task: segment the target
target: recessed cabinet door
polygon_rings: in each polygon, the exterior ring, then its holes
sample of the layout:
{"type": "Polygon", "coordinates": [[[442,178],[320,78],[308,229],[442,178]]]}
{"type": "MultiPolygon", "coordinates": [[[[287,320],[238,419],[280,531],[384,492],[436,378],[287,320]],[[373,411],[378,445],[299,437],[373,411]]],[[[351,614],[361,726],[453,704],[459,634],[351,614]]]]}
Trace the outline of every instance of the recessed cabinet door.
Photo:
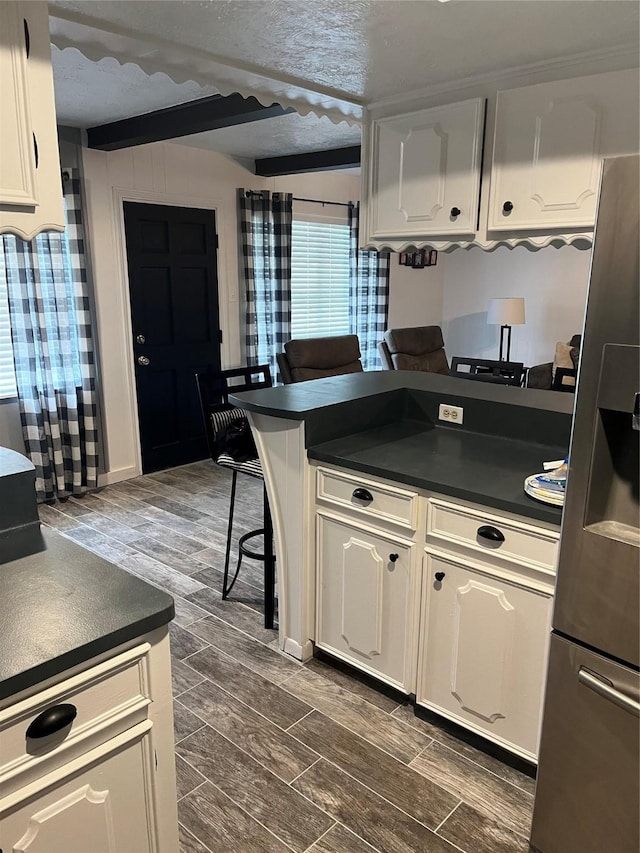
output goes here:
{"type": "Polygon", "coordinates": [[[550,629],[552,600],[550,596],[491,576],[463,564],[427,554],[423,566],[422,626],[417,698],[418,702],[530,759],[536,759],[550,629]]]}
{"type": "Polygon", "coordinates": [[[153,842],[155,821],[151,810],[153,761],[149,730],[151,723],[142,723],[88,754],[0,801],[0,849],[12,853],[127,853],[147,853],[158,848],[153,842]]]}
{"type": "Polygon", "coordinates": [[[413,639],[413,605],[417,597],[413,592],[411,546],[400,542],[393,536],[377,535],[369,528],[352,525],[345,521],[319,515],[317,543],[317,628],[316,645],[406,692],[411,692],[410,658],[413,639]]]}
{"type": "Polygon", "coordinates": [[[602,158],[638,152],[638,75],[637,70],[614,72],[498,92],[489,207],[489,229],[497,231],[548,229],[585,229],[594,226],[602,158]]]}
{"type": "Polygon", "coordinates": [[[450,235],[475,236],[477,223],[484,111],[484,99],[473,100],[373,121],[371,129],[370,200],[371,238],[415,238],[416,242],[428,236],[450,235]]]}
{"type": "Polygon", "coordinates": [[[64,230],[65,223],[54,97],[49,28],[48,4],[39,0],[24,2],[4,0],[0,4],[0,233],[9,232],[29,241],[42,230],[64,230]]]}
{"type": "Polygon", "coordinates": [[[0,198],[4,204],[37,206],[35,167],[35,156],[32,135],[32,124],[29,97],[27,63],[27,32],[20,6],[13,2],[2,2],[0,8],[0,198]]]}

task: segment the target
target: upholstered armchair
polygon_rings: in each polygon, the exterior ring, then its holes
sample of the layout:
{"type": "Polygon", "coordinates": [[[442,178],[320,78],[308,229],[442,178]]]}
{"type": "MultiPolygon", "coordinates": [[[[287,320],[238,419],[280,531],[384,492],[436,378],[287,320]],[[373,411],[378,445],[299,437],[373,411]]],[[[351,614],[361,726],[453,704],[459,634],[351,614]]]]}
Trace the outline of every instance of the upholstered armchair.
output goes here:
{"type": "Polygon", "coordinates": [[[444,348],[444,343],[441,327],[436,325],[428,326],[393,329],[387,330],[384,335],[384,339],[378,346],[383,365],[386,369],[422,371],[449,375],[449,366],[444,348]]]}
{"type": "Polygon", "coordinates": [[[559,344],[556,351],[556,360],[529,368],[527,379],[527,387],[544,390],[575,391],[575,380],[581,344],[581,335],[574,335],[567,345],[559,344]],[[558,347],[566,351],[565,360],[558,361],[558,347]]]}
{"type": "Polygon", "coordinates": [[[278,353],[276,357],[283,383],[288,384],[309,380],[363,371],[359,341],[356,335],[339,336],[291,340],[284,344],[284,353],[278,353]]]}

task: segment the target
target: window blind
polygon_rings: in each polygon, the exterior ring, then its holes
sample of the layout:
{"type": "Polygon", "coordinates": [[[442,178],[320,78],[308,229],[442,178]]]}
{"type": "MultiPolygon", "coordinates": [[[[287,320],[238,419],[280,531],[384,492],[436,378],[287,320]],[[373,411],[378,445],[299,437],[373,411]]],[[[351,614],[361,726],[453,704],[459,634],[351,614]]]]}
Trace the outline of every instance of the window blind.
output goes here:
{"type": "Polygon", "coordinates": [[[337,224],[294,219],[292,225],[291,306],[291,338],[302,338],[346,334],[350,333],[349,288],[349,226],[337,224]]]}
{"type": "Polygon", "coordinates": [[[0,398],[17,397],[11,334],[10,328],[7,283],[4,274],[0,279],[0,398]]]}

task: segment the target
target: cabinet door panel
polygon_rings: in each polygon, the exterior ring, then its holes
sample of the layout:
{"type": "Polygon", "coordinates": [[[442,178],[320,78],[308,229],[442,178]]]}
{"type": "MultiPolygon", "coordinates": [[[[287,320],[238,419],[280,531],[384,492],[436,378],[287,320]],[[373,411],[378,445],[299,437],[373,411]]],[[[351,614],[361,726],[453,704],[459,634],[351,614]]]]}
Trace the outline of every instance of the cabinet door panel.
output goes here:
{"type": "Polygon", "coordinates": [[[594,225],[601,166],[603,157],[636,153],[638,149],[638,86],[637,71],[622,71],[502,91],[498,93],[489,208],[489,229],[498,231],[526,229],[589,229],[594,225]],[[506,201],[514,205],[511,210],[504,210],[506,201]]]}
{"type": "Polygon", "coordinates": [[[460,103],[374,121],[372,128],[373,133],[370,198],[372,237],[413,237],[417,240],[430,235],[475,235],[478,208],[480,163],[484,108],[482,98],[460,103]],[[450,212],[456,207],[460,212],[455,216],[450,212]]]}
{"type": "Polygon", "coordinates": [[[515,611],[504,590],[470,578],[465,585],[457,588],[454,610],[453,641],[454,645],[451,680],[452,695],[456,698],[462,708],[492,723],[498,718],[506,716],[505,676],[509,665],[510,651],[513,647],[514,617],[515,611]],[[478,672],[485,673],[481,682],[478,678],[478,672]]]}
{"type": "Polygon", "coordinates": [[[344,544],[340,569],[342,578],[342,637],[350,651],[371,660],[382,653],[382,609],[384,597],[383,583],[384,561],[374,543],[351,536],[344,544]],[[368,618],[362,619],[361,614],[366,614],[368,618]]]}
{"type": "Polygon", "coordinates": [[[417,701],[531,759],[536,757],[550,628],[552,600],[550,596],[486,574],[478,568],[427,553],[423,567],[423,595],[417,701]]]}
{"type": "Polygon", "coordinates": [[[27,72],[27,63],[24,22],[17,3],[5,2],[0,5],[0,153],[0,200],[6,204],[33,206],[37,205],[35,170],[27,72]]]}
{"type": "Polygon", "coordinates": [[[148,853],[155,848],[153,822],[149,806],[152,793],[150,731],[151,723],[143,723],[86,755],[83,760],[77,760],[0,802],[0,849],[13,853],[124,853],[148,853]]]}
{"type": "Polygon", "coordinates": [[[65,223],[56,122],[49,28],[48,5],[44,0],[31,0],[24,2],[5,1],[0,4],[0,232],[13,233],[25,240],[30,240],[42,230],[64,230],[65,223]],[[28,31],[29,47],[28,57],[26,49],[25,25],[28,31]]]}
{"type": "Polygon", "coordinates": [[[316,644],[327,651],[409,692],[410,664],[409,659],[413,637],[413,600],[412,547],[384,534],[377,535],[370,530],[339,519],[319,515],[317,549],[317,621],[316,644]]]}

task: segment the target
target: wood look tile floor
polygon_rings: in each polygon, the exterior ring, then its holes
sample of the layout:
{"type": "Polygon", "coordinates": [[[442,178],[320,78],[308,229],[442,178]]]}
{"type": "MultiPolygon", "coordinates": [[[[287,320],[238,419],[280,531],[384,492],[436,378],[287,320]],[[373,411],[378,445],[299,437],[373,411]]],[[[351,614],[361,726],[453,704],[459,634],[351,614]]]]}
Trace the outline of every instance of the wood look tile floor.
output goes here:
{"type": "MultiPolygon", "coordinates": [[[[415,716],[411,706],[319,658],[302,665],[277,651],[277,632],[263,628],[261,565],[248,560],[229,601],[220,597],[231,476],[208,460],[111,485],[92,495],[40,508],[41,521],[83,546],[173,595],[177,614],[171,626],[180,853],[434,853],[526,853],[533,801],[532,779],[462,741],[434,723],[415,716]]],[[[245,477],[239,486],[236,518],[241,532],[261,526],[262,483],[245,477]]]]}

